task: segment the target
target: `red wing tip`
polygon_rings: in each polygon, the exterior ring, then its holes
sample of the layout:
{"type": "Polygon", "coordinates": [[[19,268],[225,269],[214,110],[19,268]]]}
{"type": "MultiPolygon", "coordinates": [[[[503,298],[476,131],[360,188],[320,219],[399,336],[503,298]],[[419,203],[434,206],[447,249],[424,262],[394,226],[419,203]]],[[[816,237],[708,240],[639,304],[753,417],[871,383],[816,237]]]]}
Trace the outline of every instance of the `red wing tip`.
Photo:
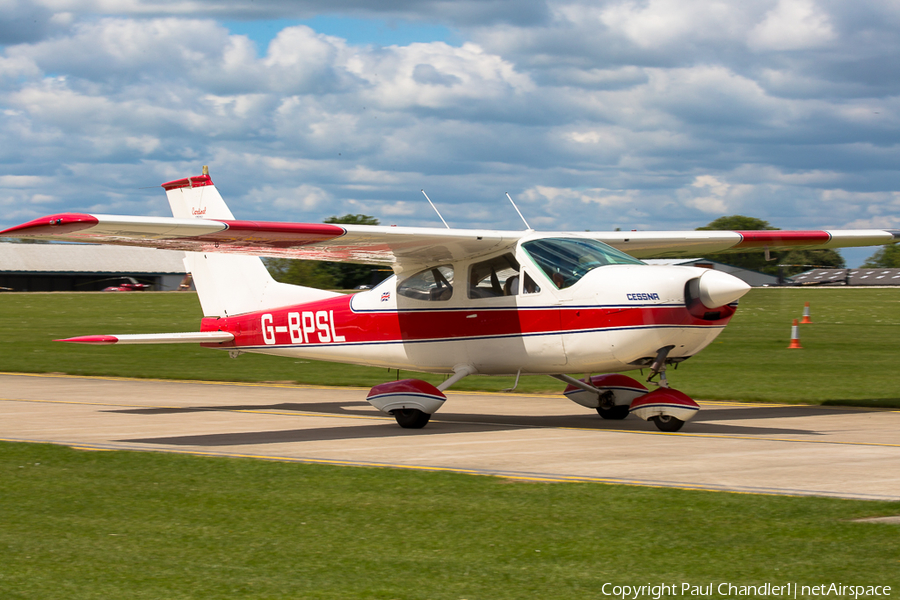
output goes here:
{"type": "Polygon", "coordinates": [[[35,220],[0,231],[0,236],[24,236],[40,234],[50,234],[57,235],[89,228],[98,224],[99,220],[94,215],[77,213],[64,213],[45,216],[35,220]]]}
{"type": "Polygon", "coordinates": [[[803,230],[799,231],[787,230],[743,230],[735,232],[741,236],[741,241],[733,248],[755,247],[760,248],[768,246],[775,246],[814,245],[828,243],[833,238],[829,232],[821,230],[803,230]]]}
{"type": "Polygon", "coordinates": [[[83,336],[64,339],[53,340],[59,342],[79,343],[97,345],[110,345],[115,344],[119,341],[116,336],[106,335],[95,335],[91,336],[83,336]]]}

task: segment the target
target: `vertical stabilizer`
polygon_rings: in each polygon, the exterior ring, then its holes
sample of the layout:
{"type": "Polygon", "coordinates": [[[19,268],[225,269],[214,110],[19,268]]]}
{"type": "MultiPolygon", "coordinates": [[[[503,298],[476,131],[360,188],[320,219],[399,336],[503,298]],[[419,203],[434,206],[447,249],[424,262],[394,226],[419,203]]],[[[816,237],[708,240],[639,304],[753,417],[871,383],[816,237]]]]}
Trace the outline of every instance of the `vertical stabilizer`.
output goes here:
{"type": "MultiPolygon", "coordinates": [[[[260,257],[217,253],[185,252],[185,266],[192,275],[199,297],[204,316],[227,316],[318,300],[339,295],[332,292],[311,288],[280,283],[273,280],[260,257]]],[[[235,220],[233,215],[216,188],[204,166],[202,175],[174,181],[163,184],[174,218],[201,218],[217,220],[235,220]]]]}

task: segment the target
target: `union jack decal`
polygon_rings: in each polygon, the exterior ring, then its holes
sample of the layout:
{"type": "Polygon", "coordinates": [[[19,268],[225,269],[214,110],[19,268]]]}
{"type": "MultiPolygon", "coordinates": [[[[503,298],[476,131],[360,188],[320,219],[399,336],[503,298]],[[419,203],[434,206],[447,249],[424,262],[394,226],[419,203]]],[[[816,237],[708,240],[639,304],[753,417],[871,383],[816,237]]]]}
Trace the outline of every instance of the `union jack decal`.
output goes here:
{"type": "Polygon", "coordinates": [[[387,301],[389,301],[390,297],[390,292],[383,292],[381,296],[381,300],[382,302],[387,301]]]}

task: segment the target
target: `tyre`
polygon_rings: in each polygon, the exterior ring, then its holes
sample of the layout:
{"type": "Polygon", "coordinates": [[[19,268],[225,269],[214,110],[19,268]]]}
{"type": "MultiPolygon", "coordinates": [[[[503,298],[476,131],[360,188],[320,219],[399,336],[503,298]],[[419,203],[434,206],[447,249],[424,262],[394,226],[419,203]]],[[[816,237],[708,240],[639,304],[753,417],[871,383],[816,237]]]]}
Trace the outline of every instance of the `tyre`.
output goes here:
{"type": "Polygon", "coordinates": [[[666,432],[676,432],[681,429],[685,422],[672,416],[664,415],[658,415],[651,418],[659,430],[666,432]]]}
{"type": "Polygon", "coordinates": [[[417,429],[423,428],[429,421],[431,415],[416,409],[397,409],[392,413],[398,423],[402,428],[417,429]]]}
{"type": "Polygon", "coordinates": [[[626,418],[629,414],[629,405],[615,405],[609,408],[597,407],[597,412],[603,419],[614,420],[621,420],[626,418]]]}

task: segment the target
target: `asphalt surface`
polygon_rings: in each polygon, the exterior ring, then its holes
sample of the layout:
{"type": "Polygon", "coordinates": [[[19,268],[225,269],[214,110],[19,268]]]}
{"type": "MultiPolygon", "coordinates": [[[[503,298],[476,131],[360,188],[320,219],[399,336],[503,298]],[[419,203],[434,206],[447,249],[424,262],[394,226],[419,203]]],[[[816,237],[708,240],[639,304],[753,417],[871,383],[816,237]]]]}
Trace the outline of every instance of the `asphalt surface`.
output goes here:
{"type": "Polygon", "coordinates": [[[623,421],[608,421],[560,396],[450,392],[445,406],[423,430],[405,430],[364,402],[367,389],[261,384],[183,382],[46,375],[0,374],[0,439],[8,441],[47,442],[94,449],[129,449],[334,464],[454,471],[545,481],[586,481],[741,492],[825,496],[865,499],[900,500],[900,410],[701,402],[701,412],[678,433],[661,433],[650,423],[631,417],[623,421]]]}

